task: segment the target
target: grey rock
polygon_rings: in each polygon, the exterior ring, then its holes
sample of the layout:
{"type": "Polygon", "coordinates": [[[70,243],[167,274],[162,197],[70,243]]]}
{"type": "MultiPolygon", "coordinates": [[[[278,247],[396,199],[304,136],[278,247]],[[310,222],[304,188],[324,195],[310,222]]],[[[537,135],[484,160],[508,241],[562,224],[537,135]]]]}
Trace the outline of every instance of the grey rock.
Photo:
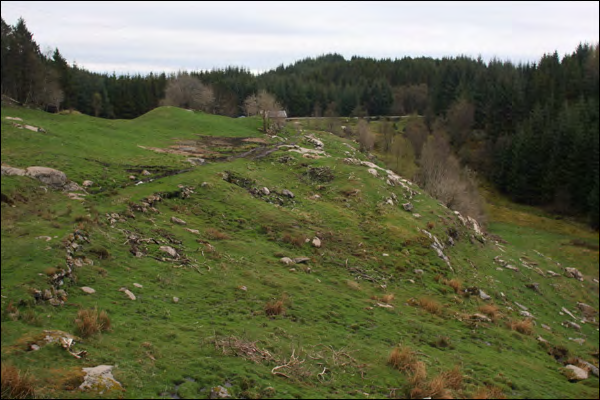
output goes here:
{"type": "Polygon", "coordinates": [[[283,189],[281,193],[282,195],[287,197],[289,198],[293,198],[295,197],[294,193],[286,189],[283,189]]]}
{"type": "Polygon", "coordinates": [[[291,265],[295,263],[291,258],[287,257],[284,257],[280,259],[280,262],[286,265],[291,265]]]}
{"type": "Polygon", "coordinates": [[[565,269],[565,275],[568,277],[576,279],[580,281],[583,281],[583,276],[580,271],[575,268],[572,268],[568,267],[566,268],[565,269]]]}
{"type": "Polygon", "coordinates": [[[310,260],[310,258],[306,257],[298,257],[293,259],[294,263],[300,264],[301,263],[308,263],[310,260]]]}
{"type": "Polygon", "coordinates": [[[129,290],[125,288],[122,288],[118,290],[122,292],[123,292],[127,295],[130,300],[134,301],[136,300],[136,296],[129,290]]]}
{"type": "Polygon", "coordinates": [[[260,191],[263,195],[267,196],[270,195],[270,190],[266,187],[264,187],[260,189],[260,191]]]}
{"type": "Polygon", "coordinates": [[[171,222],[179,225],[187,225],[187,223],[183,220],[180,219],[176,217],[172,217],[171,220],[171,222]]]}
{"type": "Polygon", "coordinates": [[[85,374],[84,381],[78,388],[83,391],[91,390],[101,395],[113,390],[122,388],[121,382],[116,381],[112,373],[113,366],[106,365],[102,365],[92,368],[82,368],[85,374]]]}
{"type": "Polygon", "coordinates": [[[565,368],[570,371],[569,375],[571,376],[572,380],[583,380],[588,379],[589,375],[587,371],[579,367],[572,365],[567,365],[565,368]]]}
{"type": "Polygon", "coordinates": [[[491,300],[491,296],[490,296],[483,291],[484,290],[479,289],[479,295],[481,299],[485,301],[490,300],[491,300]]]}
{"type": "Polygon", "coordinates": [[[176,258],[178,257],[178,252],[177,254],[176,250],[169,246],[162,246],[158,249],[161,251],[169,254],[171,257],[176,258]]]}
{"type": "Polygon", "coordinates": [[[231,396],[226,388],[222,386],[212,387],[209,398],[212,399],[226,399],[231,398],[231,396]]]}
{"type": "Polygon", "coordinates": [[[84,293],[89,294],[94,294],[96,292],[95,289],[88,287],[82,287],[80,288],[84,293]]]}
{"type": "Polygon", "coordinates": [[[402,204],[402,206],[405,211],[412,212],[414,208],[413,204],[409,202],[407,203],[402,204]]]}
{"type": "Polygon", "coordinates": [[[45,184],[55,188],[62,188],[67,182],[67,178],[65,174],[61,171],[52,168],[33,166],[35,167],[29,167],[25,169],[25,175],[36,179],[45,184]]]}
{"type": "Polygon", "coordinates": [[[581,330],[581,326],[578,324],[571,321],[564,321],[562,324],[563,326],[571,328],[576,330],[579,331],[581,330]]]}
{"type": "Polygon", "coordinates": [[[312,241],[312,245],[316,248],[320,248],[322,244],[321,240],[317,237],[314,237],[312,241]]]}

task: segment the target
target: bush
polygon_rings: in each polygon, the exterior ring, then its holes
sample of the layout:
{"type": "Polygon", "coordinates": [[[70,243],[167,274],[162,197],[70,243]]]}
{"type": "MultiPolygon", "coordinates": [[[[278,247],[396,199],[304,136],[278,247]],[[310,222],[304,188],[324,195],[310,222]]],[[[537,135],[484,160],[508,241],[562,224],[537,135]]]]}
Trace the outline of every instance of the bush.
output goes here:
{"type": "Polygon", "coordinates": [[[438,315],[442,312],[442,308],[441,304],[437,301],[433,299],[425,297],[418,299],[418,302],[419,306],[428,312],[432,314],[438,315]]]}

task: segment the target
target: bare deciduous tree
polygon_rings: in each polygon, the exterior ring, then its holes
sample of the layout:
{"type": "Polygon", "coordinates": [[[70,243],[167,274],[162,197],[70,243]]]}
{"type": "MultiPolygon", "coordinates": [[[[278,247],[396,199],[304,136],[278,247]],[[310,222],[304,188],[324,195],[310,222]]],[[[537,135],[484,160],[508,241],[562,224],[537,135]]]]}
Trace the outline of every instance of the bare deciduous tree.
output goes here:
{"type": "Polygon", "coordinates": [[[363,152],[368,152],[372,150],[375,142],[375,138],[373,134],[370,130],[367,121],[362,118],[359,122],[357,127],[358,139],[360,146],[360,150],[363,152]]]}
{"type": "Polygon", "coordinates": [[[394,171],[408,179],[413,179],[417,168],[415,162],[415,154],[410,141],[406,140],[402,135],[396,135],[393,139],[390,150],[393,161],[394,171]]]}
{"type": "Polygon", "coordinates": [[[188,73],[182,72],[169,80],[165,92],[165,99],[161,100],[161,105],[174,106],[189,109],[199,110],[211,113],[215,98],[212,88],[203,84],[200,80],[191,76],[188,73]]]}
{"type": "Polygon", "coordinates": [[[477,219],[480,223],[484,223],[484,215],[482,203],[478,190],[474,174],[471,170],[461,168],[458,158],[453,154],[447,138],[443,133],[438,132],[430,136],[423,148],[420,163],[420,169],[417,175],[418,184],[434,197],[441,201],[450,208],[477,219]]]}
{"type": "Polygon", "coordinates": [[[278,115],[278,113],[282,112],[283,108],[273,95],[262,89],[258,94],[249,96],[244,102],[244,106],[247,116],[257,115],[261,115],[263,122],[263,132],[267,132],[271,129],[280,130],[285,123],[285,119],[278,115]]]}
{"type": "Polygon", "coordinates": [[[422,149],[424,144],[427,140],[429,133],[426,125],[422,118],[412,119],[407,123],[405,130],[405,134],[406,138],[410,141],[415,153],[416,157],[420,158],[422,149]]]}

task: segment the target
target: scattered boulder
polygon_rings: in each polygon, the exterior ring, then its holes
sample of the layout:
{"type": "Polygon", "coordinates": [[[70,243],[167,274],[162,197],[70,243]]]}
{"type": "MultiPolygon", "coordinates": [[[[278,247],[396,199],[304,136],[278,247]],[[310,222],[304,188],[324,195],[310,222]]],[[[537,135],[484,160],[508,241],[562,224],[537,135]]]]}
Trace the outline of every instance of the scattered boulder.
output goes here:
{"type": "Polygon", "coordinates": [[[424,270],[420,269],[415,269],[413,272],[418,275],[422,275],[424,274],[424,270]]]}
{"type": "Polygon", "coordinates": [[[33,167],[29,167],[25,169],[25,175],[36,179],[45,184],[57,189],[63,188],[67,183],[67,178],[65,174],[61,171],[55,169],[44,167],[39,167],[35,166],[33,167]]]}
{"type": "Polygon", "coordinates": [[[4,176],[25,176],[26,172],[25,170],[17,168],[14,168],[6,165],[2,165],[1,168],[1,175],[4,176]]]}
{"type": "Polygon", "coordinates": [[[231,396],[226,388],[222,386],[212,387],[209,398],[212,399],[226,399],[231,398],[231,396]]]}
{"type": "Polygon", "coordinates": [[[200,231],[198,230],[187,228],[185,228],[183,229],[193,234],[198,235],[200,234],[200,231]]]}
{"type": "Polygon", "coordinates": [[[376,169],[370,168],[369,170],[368,168],[368,173],[375,177],[378,177],[378,173],[376,169]]]}
{"type": "Polygon", "coordinates": [[[206,160],[202,158],[188,158],[187,161],[194,165],[200,166],[205,164],[206,162],[206,160]]]}
{"type": "Polygon", "coordinates": [[[579,367],[570,364],[565,367],[566,371],[567,369],[566,374],[570,381],[576,381],[588,379],[589,375],[587,371],[579,367]]]}
{"type": "Polygon", "coordinates": [[[510,264],[506,264],[504,267],[504,268],[517,272],[519,272],[519,269],[516,267],[510,264]]]}
{"type": "Polygon", "coordinates": [[[143,288],[143,285],[142,285],[138,283],[133,283],[133,286],[137,288],[141,288],[139,289],[143,288]]]}
{"type": "Polygon", "coordinates": [[[413,204],[409,202],[407,203],[402,204],[403,209],[408,212],[412,212],[414,208],[413,204]]]}
{"type": "Polygon", "coordinates": [[[184,221],[176,217],[172,217],[171,220],[171,222],[179,225],[186,225],[188,224],[184,221]]]}
{"type": "Polygon", "coordinates": [[[122,288],[118,290],[122,292],[123,292],[128,296],[130,300],[135,301],[136,299],[136,297],[132,292],[125,288],[122,288]]]}
{"type": "Polygon", "coordinates": [[[281,195],[285,196],[289,198],[293,198],[295,197],[294,193],[286,189],[284,189],[283,191],[282,189],[281,195]]]}
{"type": "Polygon", "coordinates": [[[554,272],[555,271],[548,270],[547,273],[549,276],[550,277],[558,277],[561,275],[554,272]]]}
{"type": "Polygon", "coordinates": [[[270,195],[270,190],[266,187],[264,187],[260,189],[260,191],[263,195],[267,196],[270,195]]]}
{"type": "Polygon", "coordinates": [[[122,386],[120,382],[116,381],[112,373],[113,366],[103,365],[91,368],[83,368],[83,372],[87,375],[84,377],[84,381],[78,388],[83,391],[93,391],[99,395],[105,394],[114,390],[122,390],[122,386]]]}
{"type": "Polygon", "coordinates": [[[149,176],[152,174],[148,171],[146,170],[143,170],[141,174],[144,176],[149,176]]]}
{"type": "Polygon", "coordinates": [[[308,263],[310,260],[310,258],[306,257],[298,257],[293,259],[294,263],[299,264],[304,263],[308,263]]]}
{"type": "Polygon", "coordinates": [[[23,122],[23,119],[18,117],[12,117],[8,116],[4,118],[7,120],[18,121],[23,122]]]}
{"type": "Polygon", "coordinates": [[[178,303],[180,299],[177,297],[173,297],[172,301],[174,301],[172,302],[176,304],[178,303]]]}
{"type": "Polygon", "coordinates": [[[95,289],[88,287],[82,287],[80,288],[84,293],[89,294],[94,294],[96,292],[95,289]]]}
{"type": "Polygon", "coordinates": [[[485,315],[479,313],[475,313],[470,316],[470,320],[478,322],[492,322],[492,320],[488,317],[485,315]]]}
{"type": "Polygon", "coordinates": [[[569,340],[579,344],[580,345],[582,345],[587,341],[583,338],[574,338],[568,337],[569,340]]]}
{"type": "Polygon", "coordinates": [[[491,296],[490,296],[483,291],[484,290],[479,289],[479,296],[482,300],[487,301],[487,300],[491,300],[491,296]]]}
{"type": "Polygon", "coordinates": [[[94,183],[93,181],[89,180],[85,180],[82,184],[83,187],[91,187],[94,183]]]}
{"type": "Polygon", "coordinates": [[[579,331],[581,330],[581,326],[578,324],[571,321],[564,321],[562,324],[563,326],[571,328],[576,330],[579,331]]]}
{"type": "Polygon", "coordinates": [[[286,265],[291,265],[295,263],[291,258],[287,257],[284,257],[280,259],[280,262],[286,265]]]}
{"type": "Polygon", "coordinates": [[[576,279],[580,281],[583,281],[583,276],[580,271],[575,268],[566,267],[565,270],[565,275],[568,277],[576,279]]]}
{"type": "Polygon", "coordinates": [[[317,237],[314,237],[312,241],[312,245],[316,248],[320,248],[322,244],[321,240],[317,237]]]}
{"type": "Polygon", "coordinates": [[[580,358],[578,358],[578,364],[582,365],[584,367],[588,368],[593,375],[597,377],[599,377],[599,368],[596,366],[580,358]]]}
{"type": "Polygon", "coordinates": [[[158,249],[161,251],[169,254],[171,257],[176,258],[178,257],[178,254],[176,250],[169,246],[162,246],[158,249]]]}
{"type": "Polygon", "coordinates": [[[549,326],[545,324],[541,324],[541,327],[546,330],[548,331],[552,331],[552,328],[549,326]]]}

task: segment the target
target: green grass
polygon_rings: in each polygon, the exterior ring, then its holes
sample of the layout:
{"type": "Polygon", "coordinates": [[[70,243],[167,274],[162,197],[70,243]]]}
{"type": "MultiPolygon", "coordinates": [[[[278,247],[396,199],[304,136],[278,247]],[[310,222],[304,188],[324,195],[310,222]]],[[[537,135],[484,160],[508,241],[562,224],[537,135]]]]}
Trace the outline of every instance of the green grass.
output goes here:
{"type": "MultiPolygon", "coordinates": [[[[597,398],[597,386],[568,383],[558,364],[535,339],[538,335],[588,361],[597,361],[589,354],[598,350],[597,324],[583,324],[580,334],[559,324],[568,317],[558,315],[562,306],[577,314],[576,301],[583,301],[598,309],[598,286],[590,279],[598,277],[598,251],[570,244],[575,239],[597,244],[598,234],[505,202],[491,211],[489,230],[507,241],[504,254],[492,241],[470,243],[469,234],[452,213],[422,192],[412,200],[420,220],[398,206],[383,205],[393,192],[403,202],[403,191],[369,175],[366,168],[342,163],[349,141],[315,130],[330,157],[311,159],[281,149],[259,160],[244,158],[192,167],[183,155],[156,153],[137,146],[165,148],[200,136],[261,137],[259,119],[232,119],[161,107],[133,121],[108,121],[81,115],[54,115],[18,108],[2,108],[2,162],[15,167],[38,165],[61,169],[78,184],[87,178],[97,183],[83,202],[71,200],[59,192],[41,189],[39,183],[24,177],[2,177],[2,194],[13,200],[14,206],[2,203],[2,360],[34,375],[38,397],[97,398],[97,393],[79,393],[80,368],[106,364],[119,366],[112,372],[125,388],[124,398],[159,398],[165,393],[187,398],[207,398],[212,387],[227,385],[233,397],[262,398],[386,398],[393,390],[399,398],[409,394],[408,377],[386,364],[391,349],[404,344],[419,353],[431,376],[461,364],[465,383],[456,396],[467,397],[486,384],[497,386],[510,398],[597,398]],[[27,343],[46,328],[76,333],[77,310],[95,308],[110,315],[111,329],[80,341],[75,348],[88,351],[87,359],[77,360],[57,345],[49,345],[36,352],[25,351],[27,343]],[[65,266],[64,239],[78,229],[91,239],[74,253],[94,263],[76,268],[76,282],[65,282],[68,299],[62,308],[34,301],[30,291],[49,287],[46,270],[65,266]],[[477,286],[491,295],[501,314],[497,323],[470,323],[468,319],[484,302],[476,297],[463,297],[439,279],[461,279],[465,288],[477,286]],[[223,172],[233,172],[273,191],[291,190],[296,197],[276,206],[223,179],[223,172]],[[563,271],[556,263],[579,268],[586,276],[585,283],[565,278],[546,278],[520,265],[519,258],[525,256],[544,270],[563,271]],[[457,245],[447,250],[454,272],[430,248],[431,242],[418,229],[427,229],[444,241],[451,227],[460,231],[457,245]],[[111,226],[105,214],[127,215],[128,206],[156,193],[163,195],[156,212],[138,213],[111,226]],[[515,301],[528,306],[538,321],[531,336],[509,330],[505,323],[520,318],[515,301]],[[162,171],[186,171],[137,185],[128,179],[131,170],[153,169],[155,178],[162,171]],[[236,340],[272,355],[258,364],[230,348],[236,340]],[[330,167],[335,177],[331,182],[313,182],[305,177],[309,167],[330,167]],[[46,134],[17,130],[4,117],[22,117],[27,124],[44,127],[46,134]],[[443,306],[439,314],[430,314],[410,301],[429,296],[443,306]],[[126,239],[131,234],[156,240],[137,245],[146,256],[135,258],[126,239]],[[285,313],[265,316],[265,304],[282,299],[285,313]],[[499,255],[522,271],[497,270],[492,258],[499,255]],[[185,260],[159,260],[167,256],[158,247],[171,245],[185,260]],[[278,260],[283,257],[310,257],[310,263],[286,266],[278,260]],[[322,238],[321,249],[285,238],[322,238]],[[304,363],[277,369],[288,377],[272,374],[272,369],[291,361],[292,354],[304,363]],[[379,307],[377,298],[393,293],[392,308],[379,307]],[[183,200],[179,186],[194,187],[194,193],[183,200]],[[119,290],[126,286],[138,299],[132,302],[119,290]],[[540,284],[539,294],[524,286],[533,281],[540,284]],[[97,293],[88,296],[78,288],[91,286],[97,293]],[[567,339],[571,337],[585,337],[583,346],[567,339]],[[186,227],[171,222],[172,216],[185,220],[186,227]],[[294,158],[285,164],[278,160],[285,154],[294,158]],[[552,333],[541,328],[542,323],[552,326],[552,333]],[[449,346],[439,346],[441,336],[449,346]],[[198,235],[184,229],[198,229],[198,235]]],[[[309,148],[291,129],[280,136],[309,148]]]]}

